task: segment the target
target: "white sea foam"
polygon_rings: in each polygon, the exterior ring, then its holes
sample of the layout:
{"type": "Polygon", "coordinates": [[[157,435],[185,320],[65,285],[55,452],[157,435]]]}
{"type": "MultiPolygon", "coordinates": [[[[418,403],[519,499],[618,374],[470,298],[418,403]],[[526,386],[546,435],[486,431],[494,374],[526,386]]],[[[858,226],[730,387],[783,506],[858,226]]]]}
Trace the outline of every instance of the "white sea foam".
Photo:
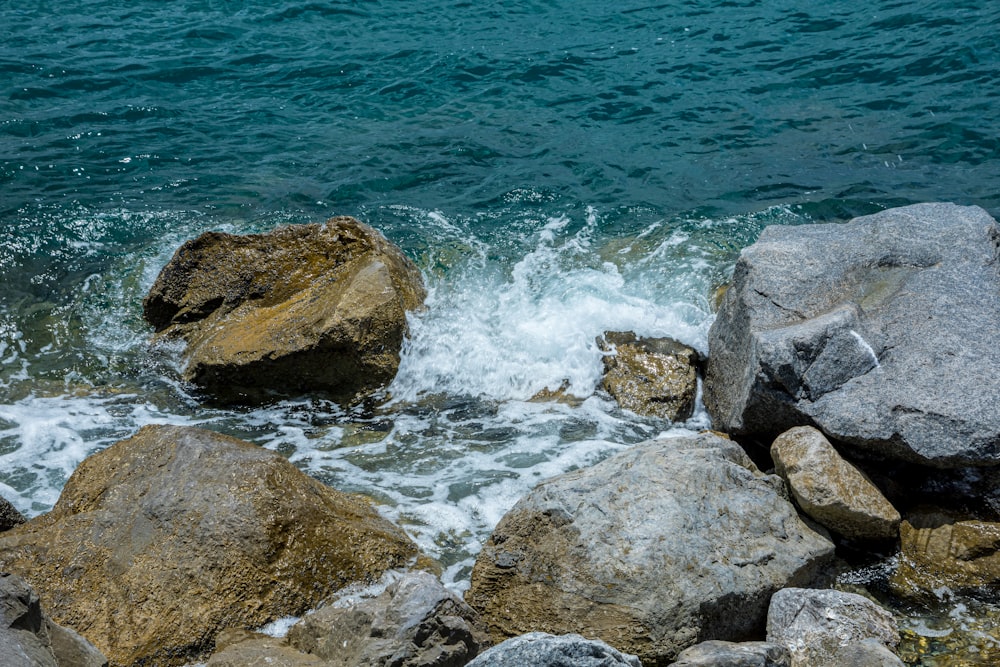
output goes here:
{"type": "MultiPolygon", "coordinates": [[[[473,559],[502,515],[540,480],[598,461],[636,442],[686,428],[623,411],[597,389],[603,364],[595,339],[606,330],[631,330],[643,336],[671,336],[705,351],[709,323],[708,294],[735,251],[716,242],[728,232],[689,222],[654,221],[634,237],[607,237],[600,211],[536,218],[523,208],[514,221],[454,219],[441,212],[394,206],[390,212],[430,241],[420,257],[429,291],[426,309],[414,315],[399,374],[388,389],[389,403],[373,411],[344,410],[319,399],[288,401],[265,408],[229,410],[201,406],[178,377],[178,349],[148,350],[149,333],[140,316],[140,300],[179,243],[203,230],[201,218],[153,216],[141,224],[168,227],[156,244],[116,258],[102,271],[87,273],[67,306],[53,308],[57,326],[68,332],[41,350],[19,346],[15,317],[0,342],[10,364],[1,378],[15,399],[0,407],[0,482],[20,510],[34,515],[51,507],[67,477],[84,457],[150,423],[195,424],[233,434],[284,454],[299,467],[334,487],[371,496],[383,514],[405,528],[425,552],[442,560],[445,582],[457,590],[465,589],[473,559]],[[569,403],[530,401],[539,390],[565,385],[569,403]],[[80,360],[59,372],[67,353],[65,340],[86,343],[80,360]],[[48,391],[38,391],[39,373],[51,365],[48,377],[48,391]],[[24,379],[15,380],[21,362],[26,362],[24,379]],[[71,316],[79,321],[77,334],[67,325],[71,316]],[[709,241],[698,235],[709,228],[709,241]]],[[[274,223],[229,224],[228,231],[259,231],[274,223]]],[[[685,425],[693,430],[709,424],[703,408],[685,425]]]]}

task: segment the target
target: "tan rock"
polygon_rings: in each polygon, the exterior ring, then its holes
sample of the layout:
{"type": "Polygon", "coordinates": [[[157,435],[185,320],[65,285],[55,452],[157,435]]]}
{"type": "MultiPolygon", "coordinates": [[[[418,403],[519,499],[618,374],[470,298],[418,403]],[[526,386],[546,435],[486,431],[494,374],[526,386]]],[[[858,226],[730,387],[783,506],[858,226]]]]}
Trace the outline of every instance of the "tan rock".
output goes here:
{"type": "Polygon", "coordinates": [[[206,667],[326,667],[327,663],[318,657],[301,652],[290,646],[285,638],[277,638],[241,630],[230,629],[222,631],[217,642],[217,650],[206,663],[206,667]]]}
{"type": "Polygon", "coordinates": [[[607,332],[598,341],[599,347],[608,354],[604,358],[605,373],[602,386],[614,397],[621,407],[641,415],[658,417],[678,421],[689,418],[693,413],[697,387],[697,351],[670,338],[640,338],[631,332],[607,332]]]}
{"type": "Polygon", "coordinates": [[[188,662],[209,650],[221,629],[258,627],[279,617],[301,614],[350,583],[376,581],[387,569],[405,565],[416,555],[416,548],[401,530],[379,517],[368,501],[335,491],[308,477],[277,454],[223,435],[191,427],[148,426],[138,434],[86,459],[70,477],[53,511],[0,535],[0,569],[19,573],[33,585],[55,621],[73,628],[93,642],[116,665],[176,665],[188,662]]]}
{"type": "Polygon", "coordinates": [[[929,512],[908,517],[900,526],[900,549],[899,566],[889,581],[896,594],[912,597],[923,597],[944,586],[958,592],[1000,590],[1000,523],[971,520],[959,520],[943,513],[929,512]]]}
{"type": "Polygon", "coordinates": [[[372,228],[350,217],[338,217],[321,224],[281,227],[267,234],[240,236],[211,231],[184,244],[162,270],[144,303],[144,315],[161,337],[180,337],[187,341],[184,377],[225,401],[258,401],[271,393],[290,394],[305,391],[323,391],[348,403],[390,382],[398,369],[400,348],[407,328],[405,312],[421,307],[425,294],[419,272],[400,250],[372,228]]]}
{"type": "Polygon", "coordinates": [[[824,526],[848,538],[863,540],[895,539],[901,516],[874,484],[859,470],[841,457],[825,437],[815,428],[805,426],[792,428],[778,437],[771,446],[771,455],[778,473],[788,482],[795,500],[806,514],[824,526]]]}

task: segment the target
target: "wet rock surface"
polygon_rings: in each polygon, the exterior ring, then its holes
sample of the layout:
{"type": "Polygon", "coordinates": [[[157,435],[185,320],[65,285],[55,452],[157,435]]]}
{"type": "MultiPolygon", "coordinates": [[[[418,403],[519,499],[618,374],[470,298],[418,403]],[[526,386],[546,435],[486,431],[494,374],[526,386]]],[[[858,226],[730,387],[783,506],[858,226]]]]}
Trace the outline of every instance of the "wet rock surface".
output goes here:
{"type": "Polygon", "coordinates": [[[683,649],[703,639],[747,640],[762,635],[769,598],[779,588],[810,583],[833,554],[833,544],[805,524],[782,494],[783,481],[760,472],[736,443],[707,433],[696,436],[652,441],[630,448],[597,465],[546,480],[526,496],[501,520],[476,562],[466,599],[479,612],[496,640],[535,630],[557,634],[579,633],[604,639],[620,650],[638,655],[646,665],[666,665],[683,649]]]}
{"type": "Polygon", "coordinates": [[[772,597],[767,616],[767,641],[785,646],[791,651],[791,667],[839,667],[850,664],[865,665],[864,656],[883,655],[882,649],[873,649],[869,646],[855,646],[867,640],[874,640],[884,647],[895,647],[899,645],[900,637],[894,620],[891,614],[863,596],[834,590],[822,590],[787,588],[778,592],[772,597]],[[846,662],[849,655],[863,661],[859,663],[846,662]]]}
{"type": "Polygon", "coordinates": [[[796,501],[806,514],[826,527],[846,537],[858,540],[889,540],[897,537],[900,515],[879,490],[862,472],[841,457],[821,432],[811,427],[796,427],[784,433],[775,440],[770,450],[778,474],[786,480],[796,501]]]}
{"type": "Polygon", "coordinates": [[[911,515],[901,524],[899,566],[890,579],[893,591],[903,597],[933,599],[937,591],[945,588],[957,592],[995,595],[1000,592],[1000,523],[967,519],[961,520],[943,512],[927,512],[911,515]]]}
{"type": "Polygon", "coordinates": [[[6,499],[0,496],[0,532],[3,532],[26,522],[26,518],[6,499]]]}
{"type": "Polygon", "coordinates": [[[1000,349],[991,335],[1000,319],[1000,283],[997,224],[983,209],[950,204],[919,204],[854,219],[848,223],[766,228],[755,244],[743,250],[710,336],[704,398],[715,428],[743,435],[773,435],[798,425],[815,425],[829,436],[874,457],[893,458],[939,467],[1000,463],[1000,394],[986,390],[1000,373],[1000,349]]]}
{"type": "Polygon", "coordinates": [[[216,635],[227,627],[258,627],[278,617],[301,614],[347,584],[377,580],[387,569],[408,564],[417,550],[401,530],[379,517],[368,501],[334,491],[305,475],[277,454],[226,436],[191,427],[151,426],[85,460],[72,475],[52,511],[0,536],[0,569],[20,573],[34,585],[53,618],[89,637],[115,665],[181,665],[211,649],[216,635]]]}
{"type": "Polygon", "coordinates": [[[204,388],[213,398],[230,402],[256,402],[272,396],[321,391],[349,403],[389,383],[398,369],[400,348],[407,328],[405,312],[421,306],[425,293],[419,272],[400,250],[372,228],[350,217],[338,217],[321,224],[281,227],[269,233],[243,236],[211,232],[183,244],[164,268],[144,301],[144,315],[161,337],[179,337],[186,341],[184,378],[204,388]]]}
{"type": "Polygon", "coordinates": [[[638,337],[632,332],[607,332],[597,340],[599,348],[605,352],[603,386],[621,407],[641,415],[658,417],[675,421],[683,421],[693,414],[697,389],[697,371],[698,355],[694,349],[671,338],[650,338],[638,337]]]}
{"type": "Polygon", "coordinates": [[[642,663],[636,656],[625,654],[599,640],[590,640],[578,635],[570,634],[558,636],[540,632],[532,632],[509,639],[491,648],[467,665],[470,667],[570,667],[642,667],[642,663]]]}
{"type": "Polygon", "coordinates": [[[62,627],[53,622],[41,605],[37,594],[22,577],[8,573],[0,574],[0,665],[7,667],[107,667],[108,660],[88,641],[71,629],[62,627]]]}

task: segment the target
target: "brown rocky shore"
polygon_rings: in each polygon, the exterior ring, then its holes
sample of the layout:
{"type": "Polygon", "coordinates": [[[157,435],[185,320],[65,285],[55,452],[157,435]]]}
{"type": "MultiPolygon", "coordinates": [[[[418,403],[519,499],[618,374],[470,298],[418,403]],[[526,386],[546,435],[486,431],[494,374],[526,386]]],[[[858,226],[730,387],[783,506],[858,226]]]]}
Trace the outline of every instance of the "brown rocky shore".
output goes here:
{"type": "MultiPolygon", "coordinates": [[[[607,332],[599,341],[606,372],[602,387],[626,409],[675,421],[688,418],[700,387],[714,430],[641,442],[593,465],[543,481],[511,507],[481,549],[464,599],[440,584],[434,563],[368,499],[337,491],[309,477],[276,453],[201,428],[153,425],[86,459],[72,475],[52,511],[27,521],[0,500],[0,665],[209,665],[460,667],[543,666],[810,667],[902,665],[899,627],[883,603],[885,594],[918,606],[944,589],[982,596],[996,595],[1000,578],[1000,398],[996,389],[1000,368],[1000,227],[983,209],[948,204],[922,204],[833,224],[769,228],[741,254],[710,332],[707,360],[676,340],[644,338],[641,332],[607,332]],[[837,584],[848,560],[895,553],[891,572],[880,591],[837,584]],[[282,638],[253,631],[285,617],[301,617],[282,638]]],[[[406,312],[421,307],[425,292],[416,267],[377,231],[349,217],[246,237],[209,233],[185,244],[163,270],[143,306],[156,338],[184,340],[185,378],[200,387],[206,400],[252,404],[297,393],[318,392],[349,404],[366,400],[393,379],[407,331],[406,312]]]]}

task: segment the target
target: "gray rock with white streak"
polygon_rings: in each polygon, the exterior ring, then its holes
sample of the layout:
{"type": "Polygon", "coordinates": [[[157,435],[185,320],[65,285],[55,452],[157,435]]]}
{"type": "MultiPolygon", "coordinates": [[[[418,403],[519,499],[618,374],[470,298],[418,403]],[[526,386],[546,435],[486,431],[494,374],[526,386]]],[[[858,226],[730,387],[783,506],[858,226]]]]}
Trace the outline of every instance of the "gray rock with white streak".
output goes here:
{"type": "Polygon", "coordinates": [[[981,208],[942,204],[920,204],[857,218],[847,223],[768,227],[755,243],[742,252],[710,334],[704,400],[716,429],[736,434],[772,436],[796,425],[815,425],[832,438],[877,456],[944,468],[1000,464],[1000,394],[988,390],[1000,374],[1000,349],[992,336],[1000,319],[1000,231],[995,220],[981,208]]]}
{"type": "Polygon", "coordinates": [[[852,664],[864,665],[864,655],[872,656],[882,652],[867,645],[860,647],[854,645],[872,639],[888,649],[897,647],[900,639],[894,619],[890,613],[863,596],[834,590],[819,590],[795,588],[786,588],[774,594],[771,600],[767,620],[767,641],[788,647],[792,657],[791,667],[841,667],[852,664]],[[847,661],[850,656],[863,661],[854,663],[847,661]]]}
{"type": "Polygon", "coordinates": [[[509,639],[488,650],[467,665],[469,667],[642,667],[642,663],[636,656],[624,654],[600,640],[588,640],[581,636],[573,634],[559,636],[538,632],[534,632],[509,639]]]}

